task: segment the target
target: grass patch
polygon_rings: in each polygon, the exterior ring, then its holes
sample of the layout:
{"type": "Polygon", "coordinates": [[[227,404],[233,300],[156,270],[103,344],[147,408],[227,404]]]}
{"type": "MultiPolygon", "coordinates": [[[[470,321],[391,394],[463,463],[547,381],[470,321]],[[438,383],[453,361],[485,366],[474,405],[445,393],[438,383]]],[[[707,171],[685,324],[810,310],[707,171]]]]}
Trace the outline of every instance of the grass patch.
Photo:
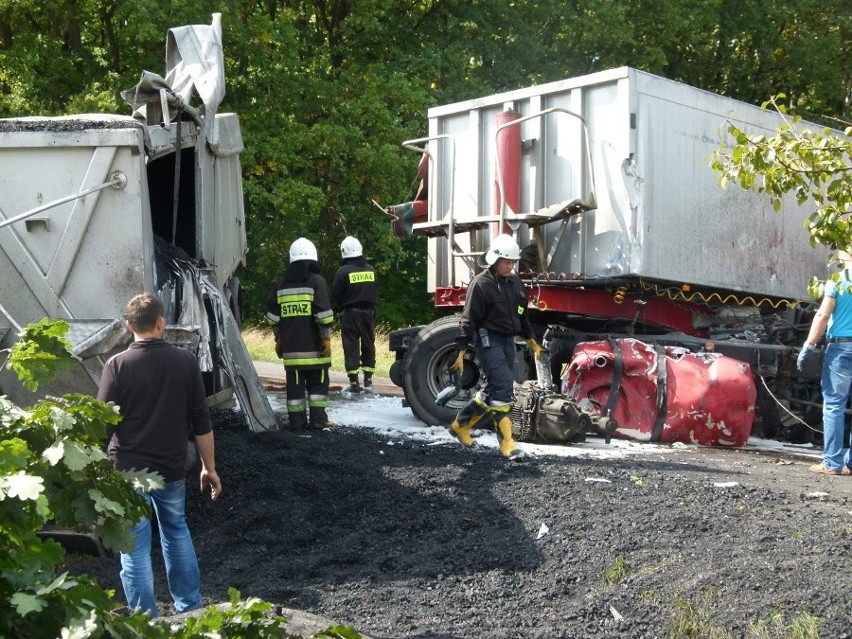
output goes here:
{"type": "Polygon", "coordinates": [[[818,639],[820,631],[820,621],[808,612],[801,612],[790,624],[786,624],[780,612],[773,612],[768,621],[761,621],[750,623],[746,633],[746,639],[818,639]]]}
{"type": "MultiPolygon", "coordinates": [[[[733,639],[733,635],[715,624],[715,605],[719,603],[715,588],[707,588],[691,601],[679,594],[676,598],[671,622],[667,636],[668,639],[733,639]]],[[[739,635],[746,639],[820,639],[820,620],[806,611],[800,612],[789,624],[785,622],[783,615],[777,611],[773,611],[768,618],[749,622],[744,635],[739,635]]]]}
{"type": "MultiPolygon", "coordinates": [[[[247,329],[242,332],[243,340],[252,359],[258,361],[278,363],[280,360],[275,353],[274,340],[271,327],[256,327],[247,329]]],[[[396,358],[396,354],[388,349],[388,333],[376,331],[376,370],[375,375],[379,377],[388,377],[390,367],[396,358]]],[[[343,351],[339,333],[332,333],[332,370],[341,372],[345,371],[343,351]]]]}
{"type": "Polygon", "coordinates": [[[615,560],[614,564],[605,571],[603,577],[604,582],[609,585],[616,585],[625,579],[630,570],[630,567],[623,555],[618,555],[615,560]]]}
{"type": "Polygon", "coordinates": [[[712,626],[712,620],[714,613],[711,604],[715,597],[715,593],[704,592],[697,602],[689,601],[680,595],[676,598],[670,627],[667,639],[729,639],[727,634],[712,626]]]}

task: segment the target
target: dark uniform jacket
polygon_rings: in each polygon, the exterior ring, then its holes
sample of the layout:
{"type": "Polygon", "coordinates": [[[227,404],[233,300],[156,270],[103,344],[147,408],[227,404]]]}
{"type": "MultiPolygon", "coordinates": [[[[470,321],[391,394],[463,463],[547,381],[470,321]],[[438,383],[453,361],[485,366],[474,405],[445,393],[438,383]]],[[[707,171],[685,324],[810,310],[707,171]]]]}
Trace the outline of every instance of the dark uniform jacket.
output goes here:
{"type": "Polygon", "coordinates": [[[267,319],[275,325],[276,341],[276,351],[286,367],[315,368],[329,367],[331,363],[330,356],[320,356],[320,338],[330,339],[333,316],[325,279],[317,272],[310,272],[303,280],[288,280],[286,273],[276,284],[267,301],[267,319]]]}
{"type": "Polygon", "coordinates": [[[202,377],[196,357],[188,351],[159,338],[132,342],[128,348],[107,361],[99,384],[98,399],[105,402],[111,401],[118,405],[122,418],[118,426],[110,430],[109,452],[118,470],[147,470],[161,474],[168,483],[185,477],[185,465],[188,437],[209,433],[212,428],[202,377]]]}
{"type": "Polygon", "coordinates": [[[374,308],[377,300],[377,286],[375,269],[365,261],[362,257],[346,259],[335,275],[332,290],[332,297],[336,305],[344,309],[348,307],[367,308],[374,308]]]}
{"type": "Polygon", "coordinates": [[[525,289],[519,277],[513,273],[507,278],[500,278],[489,269],[475,276],[469,285],[456,343],[460,349],[466,349],[475,344],[474,339],[482,327],[490,333],[502,336],[519,335],[525,339],[534,338],[535,334],[527,315],[527,298],[525,289]]]}

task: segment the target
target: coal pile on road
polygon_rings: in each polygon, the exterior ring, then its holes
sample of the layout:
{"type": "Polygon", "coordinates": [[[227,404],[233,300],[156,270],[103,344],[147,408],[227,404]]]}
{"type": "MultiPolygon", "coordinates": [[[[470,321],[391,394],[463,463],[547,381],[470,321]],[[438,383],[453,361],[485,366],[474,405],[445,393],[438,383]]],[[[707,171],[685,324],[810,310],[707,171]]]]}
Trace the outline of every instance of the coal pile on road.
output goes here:
{"type": "MultiPolygon", "coordinates": [[[[200,498],[194,476],[188,492],[188,515],[202,569],[202,590],[207,604],[228,600],[227,588],[347,624],[374,638],[460,639],[464,638],[523,639],[708,636],[711,629],[727,632],[713,636],[748,637],[750,624],[768,624],[775,613],[789,626],[794,620],[819,624],[819,637],[849,637],[852,626],[852,478],[811,475],[805,462],[739,451],[677,449],[640,458],[599,459],[538,457],[514,465],[503,461],[494,450],[466,451],[454,446],[394,439],[338,424],[331,432],[283,432],[254,434],[235,426],[217,428],[217,466],[224,483],[224,495],[216,504],[200,498]],[[696,627],[708,634],[688,634],[696,627]]],[[[85,562],[82,569],[121,594],[116,557],[85,562]]],[[[169,613],[170,605],[159,556],[155,555],[162,612],[169,613]]]]}

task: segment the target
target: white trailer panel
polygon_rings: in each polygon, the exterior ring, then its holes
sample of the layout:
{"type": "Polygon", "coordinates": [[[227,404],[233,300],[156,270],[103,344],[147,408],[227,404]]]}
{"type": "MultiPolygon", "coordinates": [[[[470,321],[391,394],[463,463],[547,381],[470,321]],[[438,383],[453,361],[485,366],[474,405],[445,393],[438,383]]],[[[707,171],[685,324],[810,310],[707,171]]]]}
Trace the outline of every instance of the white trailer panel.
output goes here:
{"type": "MultiPolygon", "coordinates": [[[[733,187],[723,191],[709,165],[711,154],[727,136],[726,118],[747,132],[773,132],[779,117],[751,105],[626,67],[436,108],[429,110],[429,222],[414,229],[474,223],[500,213],[494,186],[497,181],[497,115],[508,108],[518,112],[523,120],[519,211],[505,211],[506,216],[531,214],[564,201],[587,198],[593,191],[597,207],[543,226],[549,253],[546,271],[588,278],[630,276],[778,297],[804,298],[809,277],[825,273],[826,251],[811,249],[803,222],[814,206],[799,206],[792,196],[785,199],[781,213],[774,212],[767,196],[733,187]]],[[[465,285],[475,272],[476,253],[486,250],[497,223],[469,233],[454,234],[456,259],[450,263],[447,238],[432,234],[429,244],[430,266],[428,288],[465,285]]],[[[518,238],[522,246],[532,238],[528,226],[518,226],[518,238]]]]}
{"type": "Polygon", "coordinates": [[[120,316],[125,302],[133,292],[153,289],[153,243],[148,202],[142,127],[131,118],[76,118],[8,120],[0,125],[0,222],[18,214],[105,183],[117,171],[127,180],[122,189],[107,188],[46,210],[5,227],[0,234],[0,257],[4,262],[1,269],[0,298],[6,311],[21,325],[47,318],[114,318],[120,316]],[[72,131],[57,131],[57,127],[76,129],[72,131]]]}

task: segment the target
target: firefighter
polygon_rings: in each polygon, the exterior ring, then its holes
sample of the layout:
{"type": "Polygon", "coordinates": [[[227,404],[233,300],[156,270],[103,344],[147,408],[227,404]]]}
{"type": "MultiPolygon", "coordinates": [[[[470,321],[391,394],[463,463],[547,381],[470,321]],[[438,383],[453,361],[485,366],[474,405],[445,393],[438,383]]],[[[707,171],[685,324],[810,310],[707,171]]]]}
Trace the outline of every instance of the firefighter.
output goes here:
{"type": "Polygon", "coordinates": [[[348,236],[340,244],[342,263],[335,275],[332,287],[332,298],[336,306],[342,308],[341,327],[341,334],[345,368],[350,383],[344,394],[365,392],[372,393],[376,360],[375,337],[375,306],[377,298],[377,286],[375,269],[365,260],[361,243],[356,237],[348,236]],[[359,371],[363,371],[364,387],[359,386],[359,371]]]}
{"type": "Polygon", "coordinates": [[[511,235],[500,234],[494,238],[484,258],[489,268],[474,277],[468,288],[456,343],[459,351],[451,368],[462,374],[465,354],[473,346],[485,380],[483,388],[462,408],[450,426],[450,431],[466,448],[475,444],[470,431],[477,425],[483,426],[493,422],[497,431],[500,453],[507,460],[517,460],[523,456],[513,440],[510,412],[513,399],[514,367],[516,354],[514,337],[520,334],[538,359],[544,350],[536,341],[532,326],[527,316],[527,299],[524,287],[514,268],[520,257],[520,248],[511,235]]]}
{"type": "Polygon", "coordinates": [[[286,368],[286,393],[289,424],[292,429],[306,428],[321,429],[333,427],[326,411],[328,401],[329,371],[331,363],[331,349],[330,340],[333,315],[329,299],[326,281],[320,273],[315,245],[306,238],[297,238],[290,247],[288,267],[271,292],[267,301],[267,318],[274,327],[276,353],[286,368]]]}

